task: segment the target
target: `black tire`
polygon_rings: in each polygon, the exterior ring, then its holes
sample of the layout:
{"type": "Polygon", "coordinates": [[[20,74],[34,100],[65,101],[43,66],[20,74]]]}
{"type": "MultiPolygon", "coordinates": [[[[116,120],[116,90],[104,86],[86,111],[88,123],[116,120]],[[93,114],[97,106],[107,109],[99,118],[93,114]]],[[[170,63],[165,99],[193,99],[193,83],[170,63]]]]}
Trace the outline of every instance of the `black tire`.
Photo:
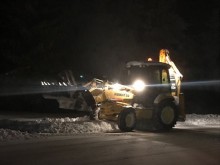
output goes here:
{"type": "Polygon", "coordinates": [[[135,110],[132,108],[125,108],[127,109],[123,109],[120,113],[118,117],[118,126],[120,130],[124,132],[128,132],[132,131],[135,127],[136,123],[136,117],[135,110]]]}
{"type": "Polygon", "coordinates": [[[152,118],[153,128],[155,130],[168,130],[172,129],[175,125],[177,120],[177,108],[175,104],[173,102],[169,101],[165,101],[163,102],[162,102],[158,105],[157,105],[153,114],[153,120],[152,118]]]}

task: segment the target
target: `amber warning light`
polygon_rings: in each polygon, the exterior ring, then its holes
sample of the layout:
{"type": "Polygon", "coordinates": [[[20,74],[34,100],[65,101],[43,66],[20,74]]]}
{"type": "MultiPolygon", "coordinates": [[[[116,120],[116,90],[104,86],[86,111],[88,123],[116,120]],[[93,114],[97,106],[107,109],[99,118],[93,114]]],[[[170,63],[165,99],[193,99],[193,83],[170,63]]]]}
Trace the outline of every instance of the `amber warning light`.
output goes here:
{"type": "Polygon", "coordinates": [[[149,62],[153,61],[152,58],[147,58],[148,63],[149,62]]]}

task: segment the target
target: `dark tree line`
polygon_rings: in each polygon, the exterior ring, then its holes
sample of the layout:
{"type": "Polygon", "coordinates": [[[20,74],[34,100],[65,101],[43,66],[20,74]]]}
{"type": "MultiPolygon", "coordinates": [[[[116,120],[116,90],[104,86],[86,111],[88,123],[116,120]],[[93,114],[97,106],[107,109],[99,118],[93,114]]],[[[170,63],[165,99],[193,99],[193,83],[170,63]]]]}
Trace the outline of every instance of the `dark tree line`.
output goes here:
{"type": "MultiPolygon", "coordinates": [[[[44,75],[48,76],[65,69],[71,69],[79,73],[88,73],[94,76],[107,74],[114,78],[127,61],[134,60],[145,60],[147,56],[157,60],[160,48],[166,48],[170,50],[171,56],[184,76],[184,81],[220,79],[220,67],[219,63],[220,59],[219,48],[219,9],[218,0],[126,0],[20,0],[2,0],[0,4],[0,84],[5,81],[10,87],[18,83],[22,84],[24,79],[28,79],[29,84],[33,85],[39,83],[38,80],[44,75]],[[13,74],[19,75],[15,79],[3,80],[1,78],[13,74]]],[[[186,101],[186,108],[187,112],[198,113],[219,113],[219,106],[215,100],[219,100],[219,86],[210,86],[185,89],[186,101]]],[[[20,96],[14,98],[23,110],[23,105],[27,103],[27,100],[35,101],[37,99],[24,96],[24,102],[20,101],[20,96]]],[[[20,90],[20,86],[15,86],[12,89],[20,90]]],[[[11,103],[11,98],[7,98],[10,105],[11,103]]],[[[4,92],[8,90],[1,86],[4,92]]],[[[5,102],[0,99],[3,104],[5,102]]]]}
{"type": "Polygon", "coordinates": [[[154,0],[122,0],[118,1],[110,0],[68,0],[64,1],[44,0],[46,1],[36,0],[30,1],[26,0],[1,1],[0,9],[1,11],[1,37],[0,42],[1,64],[1,73],[20,68],[33,68],[32,73],[53,73],[68,68],[85,72],[91,72],[99,74],[116,74],[118,69],[127,61],[132,60],[144,60],[148,55],[158,60],[158,53],[161,48],[165,48],[169,49],[173,58],[188,80],[195,79],[204,79],[219,78],[220,70],[218,63],[220,57],[219,52],[219,8],[217,5],[217,0],[204,1],[154,0]],[[211,74],[207,72],[207,68],[211,69],[211,74]]]}

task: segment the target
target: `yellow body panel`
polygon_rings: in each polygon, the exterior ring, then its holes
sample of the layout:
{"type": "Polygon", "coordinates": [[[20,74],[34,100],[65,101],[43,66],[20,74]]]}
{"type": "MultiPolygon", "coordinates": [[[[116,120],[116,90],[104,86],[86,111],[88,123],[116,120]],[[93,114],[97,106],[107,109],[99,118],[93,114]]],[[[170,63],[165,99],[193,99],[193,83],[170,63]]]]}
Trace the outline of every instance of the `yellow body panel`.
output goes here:
{"type": "Polygon", "coordinates": [[[165,49],[161,49],[159,55],[159,62],[166,63],[166,50],[165,49]]]}
{"type": "MultiPolygon", "coordinates": [[[[102,119],[112,120],[116,121],[119,114],[124,108],[132,107],[131,105],[123,102],[109,101],[105,101],[107,102],[102,103],[100,107],[99,117],[102,119]]],[[[138,120],[147,119],[147,120],[152,118],[153,110],[154,109],[147,109],[135,108],[134,107],[137,119],[138,120]]]]}
{"type": "Polygon", "coordinates": [[[106,97],[106,99],[111,100],[120,100],[118,101],[123,100],[132,100],[134,95],[133,93],[121,90],[116,90],[108,89],[104,91],[104,93],[106,97]]]}
{"type": "Polygon", "coordinates": [[[131,105],[123,102],[109,101],[111,100],[107,101],[106,101],[101,104],[99,114],[99,118],[102,119],[112,120],[116,121],[119,114],[123,109],[127,107],[131,107],[131,105]]]}

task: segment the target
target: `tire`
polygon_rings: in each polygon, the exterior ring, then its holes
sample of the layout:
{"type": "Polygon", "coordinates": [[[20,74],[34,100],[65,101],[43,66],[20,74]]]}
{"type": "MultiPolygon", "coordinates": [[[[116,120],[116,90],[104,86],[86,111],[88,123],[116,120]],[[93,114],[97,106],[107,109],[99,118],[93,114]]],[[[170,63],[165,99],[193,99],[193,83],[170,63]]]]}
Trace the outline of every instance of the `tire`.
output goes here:
{"type": "Polygon", "coordinates": [[[169,101],[165,101],[167,102],[162,102],[156,107],[154,112],[152,121],[153,123],[153,129],[156,130],[168,130],[172,129],[175,125],[177,120],[177,109],[176,105],[173,102],[169,101]]]}
{"type": "Polygon", "coordinates": [[[135,110],[132,108],[125,108],[127,109],[123,109],[120,113],[118,117],[118,126],[120,130],[124,132],[128,132],[132,131],[135,127],[136,123],[136,117],[135,110]]]}

